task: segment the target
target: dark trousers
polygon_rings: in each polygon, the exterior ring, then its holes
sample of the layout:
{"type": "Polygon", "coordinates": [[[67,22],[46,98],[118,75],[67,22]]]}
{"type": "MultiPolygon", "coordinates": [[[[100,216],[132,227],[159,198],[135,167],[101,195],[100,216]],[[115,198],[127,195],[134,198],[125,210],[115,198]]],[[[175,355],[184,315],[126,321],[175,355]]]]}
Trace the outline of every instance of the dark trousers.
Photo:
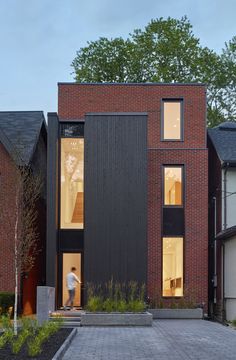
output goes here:
{"type": "Polygon", "coordinates": [[[69,298],[66,302],[65,306],[71,305],[69,306],[73,307],[73,305],[75,294],[75,288],[71,290],[68,290],[69,296],[69,298]]]}

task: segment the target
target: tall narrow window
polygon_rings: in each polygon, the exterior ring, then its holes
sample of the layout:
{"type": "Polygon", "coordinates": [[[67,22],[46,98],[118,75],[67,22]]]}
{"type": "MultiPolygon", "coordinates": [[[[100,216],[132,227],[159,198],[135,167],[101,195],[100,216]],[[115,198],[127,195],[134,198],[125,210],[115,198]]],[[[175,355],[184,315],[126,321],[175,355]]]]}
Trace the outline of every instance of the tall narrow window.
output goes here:
{"type": "Polygon", "coordinates": [[[83,229],[84,225],[84,213],[83,209],[84,191],[84,138],[61,138],[61,228],[78,229],[83,229]]]}
{"type": "Polygon", "coordinates": [[[163,245],[162,278],[162,295],[167,297],[169,296],[173,297],[174,296],[183,296],[183,237],[163,237],[163,245]]]}
{"type": "Polygon", "coordinates": [[[164,167],[164,205],[179,205],[179,206],[183,205],[183,185],[182,176],[183,168],[182,166],[176,167],[172,166],[170,167],[164,167]]]}
{"type": "Polygon", "coordinates": [[[163,113],[162,136],[163,140],[182,140],[182,125],[183,127],[182,121],[183,123],[182,116],[182,101],[174,100],[173,101],[169,100],[167,101],[163,101],[163,113]]]}

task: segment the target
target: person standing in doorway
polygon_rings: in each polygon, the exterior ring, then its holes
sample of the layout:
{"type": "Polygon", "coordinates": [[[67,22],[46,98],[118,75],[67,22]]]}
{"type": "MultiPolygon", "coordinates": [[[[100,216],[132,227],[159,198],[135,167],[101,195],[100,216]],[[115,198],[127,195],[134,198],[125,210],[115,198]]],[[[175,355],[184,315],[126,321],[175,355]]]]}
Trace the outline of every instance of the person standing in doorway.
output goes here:
{"type": "Polygon", "coordinates": [[[76,269],[75,267],[72,267],[70,272],[67,274],[66,279],[67,286],[69,297],[64,306],[64,311],[68,305],[72,310],[73,308],[73,304],[75,295],[76,283],[81,283],[80,279],[77,277],[75,273],[76,269]]]}

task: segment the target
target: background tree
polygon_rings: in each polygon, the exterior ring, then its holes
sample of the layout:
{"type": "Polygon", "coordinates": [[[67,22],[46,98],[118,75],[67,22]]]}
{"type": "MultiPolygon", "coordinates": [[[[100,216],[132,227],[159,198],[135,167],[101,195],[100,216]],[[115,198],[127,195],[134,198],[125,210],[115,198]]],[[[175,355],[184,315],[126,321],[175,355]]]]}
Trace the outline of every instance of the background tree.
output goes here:
{"type": "MultiPolygon", "coordinates": [[[[3,182],[1,189],[4,194],[9,194],[8,199],[8,204],[1,211],[0,217],[2,224],[8,224],[7,228],[13,231],[7,235],[10,236],[10,252],[14,260],[13,263],[13,270],[15,282],[14,324],[14,333],[17,334],[17,319],[18,299],[20,279],[23,273],[28,272],[33,268],[38,251],[38,240],[39,240],[37,203],[40,199],[42,187],[42,180],[40,174],[34,174],[30,168],[26,166],[17,166],[12,160],[12,173],[7,182],[3,182]]],[[[19,163],[18,159],[15,163],[19,163]]]]}
{"type": "Polygon", "coordinates": [[[101,38],[96,41],[88,42],[87,46],[80,49],[72,63],[74,69],[75,79],[78,82],[178,82],[184,83],[189,82],[202,82],[207,84],[208,88],[207,98],[208,112],[208,126],[214,126],[225,120],[236,120],[235,88],[236,82],[236,40],[235,36],[227,45],[220,55],[206,47],[201,47],[199,39],[195,37],[192,31],[192,26],[186,16],[179,19],[170,18],[165,19],[161,18],[153,20],[143,30],[135,29],[128,39],[117,38],[113,39],[101,38]]]}

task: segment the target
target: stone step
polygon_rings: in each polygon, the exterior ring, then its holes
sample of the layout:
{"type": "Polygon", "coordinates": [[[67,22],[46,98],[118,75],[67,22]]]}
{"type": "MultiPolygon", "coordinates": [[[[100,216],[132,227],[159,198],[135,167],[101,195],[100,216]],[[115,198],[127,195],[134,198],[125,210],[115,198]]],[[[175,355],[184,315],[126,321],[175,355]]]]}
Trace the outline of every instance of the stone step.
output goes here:
{"type": "Polygon", "coordinates": [[[80,321],[75,321],[77,322],[71,321],[67,321],[63,322],[62,328],[73,328],[80,327],[81,325],[80,321]]]}
{"type": "MultiPolygon", "coordinates": [[[[63,316],[59,318],[64,322],[66,321],[67,322],[77,322],[75,321],[80,322],[81,320],[81,318],[79,317],[69,317],[63,316]]],[[[49,320],[51,321],[55,321],[55,317],[50,317],[49,320]]]]}
{"type": "MultiPolygon", "coordinates": [[[[62,316],[61,318],[63,322],[62,327],[63,328],[69,328],[80,327],[81,325],[81,318],[77,316],[75,317],[70,317],[62,316]]],[[[50,318],[49,316],[49,321],[55,321],[56,317],[57,316],[51,316],[50,318]]]]}
{"type": "Polygon", "coordinates": [[[79,310],[58,310],[53,312],[52,311],[51,316],[54,317],[60,316],[65,317],[80,317],[81,315],[82,314],[86,312],[79,310]]]}

